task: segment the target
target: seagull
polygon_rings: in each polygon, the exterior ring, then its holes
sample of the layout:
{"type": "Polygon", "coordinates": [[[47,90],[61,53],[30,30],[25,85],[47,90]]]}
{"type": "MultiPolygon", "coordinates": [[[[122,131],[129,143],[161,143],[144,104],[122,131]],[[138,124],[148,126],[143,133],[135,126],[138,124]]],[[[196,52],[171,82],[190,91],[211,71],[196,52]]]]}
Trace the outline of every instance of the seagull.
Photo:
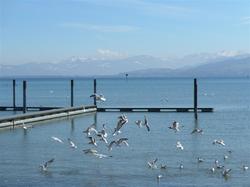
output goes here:
{"type": "Polygon", "coordinates": [[[95,94],[97,93],[90,95],[90,97],[94,97],[96,100],[97,101],[106,101],[106,97],[105,99],[104,95],[100,94],[95,94]]]}
{"type": "Polygon", "coordinates": [[[102,137],[107,138],[108,135],[106,131],[104,126],[106,125],[104,123],[103,125],[103,129],[96,134],[98,136],[104,136],[102,137]]]}
{"type": "Polygon", "coordinates": [[[215,172],[215,168],[213,166],[211,169],[210,167],[210,170],[213,174],[215,172]]]}
{"type": "Polygon", "coordinates": [[[226,169],[222,171],[222,175],[225,177],[228,177],[230,172],[231,172],[231,169],[226,169]]]}
{"type": "Polygon", "coordinates": [[[224,140],[220,139],[220,140],[215,139],[213,142],[213,144],[218,144],[224,146],[225,146],[224,140]]]}
{"type": "Polygon", "coordinates": [[[191,133],[192,134],[196,133],[200,133],[203,134],[203,130],[199,128],[195,128],[191,133]]]}
{"type": "Polygon", "coordinates": [[[115,142],[117,141],[113,141],[109,143],[111,144],[108,145],[108,150],[111,151],[112,150],[112,146],[117,143],[115,142]]]}
{"type": "Polygon", "coordinates": [[[39,167],[40,167],[42,171],[47,171],[47,169],[50,163],[51,164],[54,160],[54,158],[50,159],[52,160],[49,160],[43,164],[40,165],[39,167]]]}
{"type": "Polygon", "coordinates": [[[160,174],[157,175],[157,180],[159,181],[163,176],[160,174]]]}
{"type": "Polygon", "coordinates": [[[179,123],[175,121],[174,121],[172,125],[173,126],[169,126],[169,129],[173,129],[175,132],[179,131],[179,123]]]}
{"type": "Polygon", "coordinates": [[[245,165],[242,166],[242,167],[244,171],[248,170],[249,167],[245,165]]]}
{"type": "Polygon", "coordinates": [[[120,146],[123,142],[126,146],[129,146],[128,141],[127,143],[128,138],[120,138],[117,142],[116,140],[116,145],[120,146]]]}
{"type": "Polygon", "coordinates": [[[157,167],[156,163],[158,160],[158,158],[156,158],[156,159],[152,161],[148,161],[147,163],[149,167],[149,168],[154,169],[158,168],[157,167]]]}
{"type": "Polygon", "coordinates": [[[203,159],[199,157],[197,158],[198,162],[199,163],[204,162],[204,159],[203,159]]]}
{"type": "Polygon", "coordinates": [[[150,127],[149,127],[147,118],[144,114],[144,121],[143,125],[146,126],[147,130],[150,131],[150,127]]]}
{"type": "Polygon", "coordinates": [[[135,123],[140,129],[142,126],[142,120],[136,120],[135,123]]]}
{"type": "Polygon", "coordinates": [[[26,125],[23,121],[22,126],[24,130],[27,130],[28,128],[32,128],[34,126],[30,125],[26,125]]]}
{"type": "Polygon", "coordinates": [[[62,140],[54,136],[51,137],[51,138],[56,141],[60,143],[64,143],[62,140]]]}
{"type": "Polygon", "coordinates": [[[127,123],[128,123],[128,121],[127,116],[125,116],[124,114],[118,117],[119,120],[118,120],[116,128],[114,129],[113,136],[115,136],[117,132],[118,133],[121,133],[120,129],[127,123]]]}
{"type": "Polygon", "coordinates": [[[96,136],[100,137],[100,140],[106,142],[104,143],[108,144],[108,142],[106,138],[105,139],[105,135],[104,135],[101,133],[96,136]]]}
{"type": "Polygon", "coordinates": [[[91,137],[88,137],[90,141],[89,144],[93,144],[93,145],[97,146],[97,144],[95,138],[91,137]]]}
{"type": "Polygon", "coordinates": [[[219,161],[217,160],[215,160],[215,165],[217,169],[221,169],[225,167],[223,165],[219,165],[219,161]]]}
{"type": "Polygon", "coordinates": [[[176,146],[178,149],[184,150],[184,148],[180,142],[181,141],[177,141],[176,146]]]}
{"type": "Polygon", "coordinates": [[[182,163],[179,165],[179,169],[183,169],[184,167],[182,163]]]}
{"type": "Polygon", "coordinates": [[[161,163],[160,169],[167,169],[167,165],[162,165],[161,163]]]}
{"type": "Polygon", "coordinates": [[[97,150],[93,149],[86,149],[82,151],[86,154],[94,154],[98,152],[97,150]]]}
{"type": "Polygon", "coordinates": [[[77,147],[73,141],[69,138],[68,137],[68,141],[69,143],[71,148],[75,148],[76,150],[77,147]]]}
{"type": "Polygon", "coordinates": [[[224,155],[223,159],[224,157],[224,160],[228,159],[228,156],[226,155],[224,155]]]}
{"type": "Polygon", "coordinates": [[[95,128],[95,124],[90,125],[84,132],[83,130],[83,133],[87,133],[88,136],[90,136],[92,131],[93,132],[96,134],[98,134],[97,130],[95,128]]]}

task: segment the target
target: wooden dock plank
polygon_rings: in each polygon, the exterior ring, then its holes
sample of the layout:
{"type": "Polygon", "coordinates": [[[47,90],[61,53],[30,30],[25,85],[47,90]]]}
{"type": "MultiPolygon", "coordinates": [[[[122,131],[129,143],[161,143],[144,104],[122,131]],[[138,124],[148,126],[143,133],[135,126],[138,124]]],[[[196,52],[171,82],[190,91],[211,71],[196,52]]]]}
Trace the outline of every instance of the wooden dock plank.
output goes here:
{"type": "Polygon", "coordinates": [[[40,111],[22,114],[13,115],[0,118],[0,128],[9,127],[16,125],[20,125],[23,123],[30,123],[52,119],[80,114],[94,112],[96,112],[96,106],[82,106],[78,107],[72,107],[56,109],[48,110],[44,111],[40,111]]]}

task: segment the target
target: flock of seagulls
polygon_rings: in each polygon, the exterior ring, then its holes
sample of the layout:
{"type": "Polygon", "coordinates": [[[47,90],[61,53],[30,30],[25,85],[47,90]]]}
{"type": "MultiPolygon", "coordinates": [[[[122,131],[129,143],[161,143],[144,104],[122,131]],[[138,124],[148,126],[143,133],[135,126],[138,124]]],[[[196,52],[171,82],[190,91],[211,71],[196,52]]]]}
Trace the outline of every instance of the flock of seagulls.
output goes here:
{"type": "MultiPolygon", "coordinates": [[[[105,158],[112,158],[111,151],[116,147],[120,147],[124,146],[129,147],[129,140],[127,137],[123,137],[115,138],[122,133],[122,129],[127,125],[129,121],[127,115],[123,114],[118,116],[116,125],[112,131],[108,132],[105,124],[102,125],[102,129],[100,130],[97,129],[96,124],[92,124],[82,131],[83,135],[84,133],[88,141],[85,143],[92,147],[81,151],[86,155],[93,156],[100,159],[105,158]],[[104,144],[109,154],[103,154],[98,151],[99,144],[104,144]]],[[[215,159],[214,164],[207,170],[213,173],[219,173],[216,171],[220,171],[221,175],[227,179],[233,171],[234,169],[228,168],[220,163],[219,164],[219,160],[215,159]]],[[[154,169],[167,170],[168,166],[162,163],[158,164],[158,158],[153,158],[155,159],[145,162],[149,169],[154,169]]],[[[144,115],[144,119],[138,119],[133,123],[139,128],[145,128],[149,133],[151,130],[149,124],[148,119],[146,115],[144,115]]],[[[178,134],[184,126],[179,124],[177,121],[173,121],[171,125],[167,127],[175,133],[173,134],[178,134]]],[[[47,172],[48,168],[56,159],[53,158],[39,165],[42,172],[47,172]]],[[[223,139],[215,139],[211,144],[225,147],[226,145],[223,139]]],[[[101,94],[94,94],[89,97],[95,97],[97,101],[106,101],[106,98],[101,94]]],[[[196,134],[204,134],[203,129],[196,127],[191,131],[191,135],[196,134]]],[[[68,146],[73,149],[78,149],[78,146],[74,143],[72,139],[67,138],[68,146]]],[[[51,136],[52,141],[62,144],[66,144],[63,140],[55,136],[51,136]]],[[[176,149],[182,151],[184,150],[184,147],[179,140],[176,143],[176,149]]],[[[158,182],[165,176],[162,172],[156,176],[158,182]]],[[[199,157],[197,159],[197,163],[200,164],[207,161],[203,158],[199,157]]],[[[23,128],[26,132],[27,129],[33,127],[23,124],[23,128]]],[[[242,170],[244,171],[248,170],[248,165],[242,165],[242,170]]],[[[182,170],[184,166],[182,162],[180,162],[178,168],[182,170]]],[[[226,160],[231,156],[225,155],[224,155],[223,159],[226,160]]],[[[228,150],[228,154],[232,154],[232,150],[228,150]]]]}
{"type": "MultiPolygon", "coordinates": [[[[116,136],[122,133],[122,129],[127,125],[129,121],[127,115],[123,114],[117,117],[117,123],[113,130],[109,133],[105,124],[102,125],[102,129],[100,130],[97,129],[95,124],[90,125],[85,129],[82,132],[86,137],[89,141],[85,142],[93,147],[86,149],[82,150],[85,155],[93,156],[100,159],[105,158],[112,158],[113,156],[109,154],[104,154],[99,152],[98,148],[101,143],[105,144],[108,152],[111,152],[115,146],[116,147],[129,146],[128,138],[124,137],[116,138],[116,136]]],[[[222,176],[227,179],[230,175],[233,169],[227,168],[218,161],[220,160],[215,159],[214,164],[211,168],[207,169],[212,173],[219,173],[216,171],[220,171],[222,176]]],[[[147,161],[148,168],[155,170],[155,169],[166,170],[169,168],[166,164],[160,163],[158,165],[158,158],[154,158],[153,160],[147,161]]],[[[145,114],[143,119],[138,119],[133,123],[140,128],[145,127],[149,133],[150,132],[150,128],[148,120],[145,114]]],[[[179,124],[177,121],[173,121],[173,122],[168,128],[178,134],[184,126],[179,124]]],[[[47,171],[50,164],[54,162],[54,157],[39,166],[43,172],[47,171]]],[[[215,139],[211,144],[225,147],[226,145],[223,139],[215,139]]],[[[68,138],[67,141],[70,148],[74,149],[78,148],[76,144],[71,140],[73,139],[68,138]]],[[[180,141],[176,141],[176,150],[184,150],[184,147],[180,141]]],[[[199,128],[195,128],[190,134],[203,134],[203,130],[199,128]]],[[[51,136],[52,140],[59,143],[64,144],[63,140],[55,136],[51,136]]],[[[162,172],[156,176],[158,183],[165,176],[162,172]]],[[[205,158],[197,157],[197,164],[201,163],[206,162],[205,158]]],[[[184,169],[184,164],[180,162],[178,167],[180,170],[184,169]]],[[[248,170],[248,166],[244,165],[243,164],[242,169],[244,171],[248,170]]],[[[223,159],[225,160],[229,158],[229,155],[224,155],[223,159]]],[[[232,154],[232,150],[228,150],[228,154],[232,154]]]]}
{"type": "MultiPolygon", "coordinates": [[[[106,145],[108,151],[111,152],[114,147],[129,146],[128,138],[124,137],[120,138],[115,138],[117,135],[122,133],[121,131],[126,125],[129,121],[126,115],[122,114],[122,115],[118,116],[117,124],[114,129],[109,136],[107,131],[106,124],[103,124],[102,129],[98,131],[95,124],[90,125],[86,129],[81,132],[86,135],[86,136],[89,141],[87,143],[93,148],[84,149],[82,150],[84,154],[102,159],[105,158],[111,158],[114,156],[100,153],[97,149],[99,144],[102,142],[106,145]],[[113,140],[109,142],[110,136],[113,140]]],[[[223,165],[219,163],[219,160],[215,159],[214,164],[209,170],[212,173],[216,173],[216,171],[221,171],[221,175],[226,179],[231,175],[232,169],[231,168],[227,168],[223,165]]],[[[147,161],[148,168],[155,170],[155,169],[166,170],[168,169],[168,166],[162,163],[158,165],[158,158],[152,159],[154,160],[147,161]]],[[[145,115],[143,120],[136,120],[134,124],[140,128],[145,127],[149,133],[150,128],[147,117],[145,115]]],[[[47,172],[49,166],[53,163],[55,159],[53,158],[43,163],[39,165],[39,166],[43,172],[47,172]]],[[[185,127],[179,125],[178,121],[174,121],[168,128],[172,130],[176,133],[180,131],[180,127],[185,127]]],[[[211,144],[221,146],[226,146],[224,140],[220,139],[215,139],[211,144]]],[[[69,138],[67,139],[69,147],[73,149],[78,149],[77,145],[69,138]]],[[[176,148],[181,151],[184,150],[184,147],[180,141],[176,141],[176,148]]],[[[55,136],[51,136],[52,140],[59,143],[64,144],[63,140],[55,136]]],[[[203,130],[199,128],[195,128],[190,134],[198,133],[203,134],[203,130]]],[[[156,178],[158,182],[165,176],[161,173],[157,174],[156,178]]],[[[197,157],[197,163],[201,163],[206,162],[205,158],[197,157]]],[[[180,170],[184,169],[183,163],[180,163],[178,167],[180,170]]],[[[248,166],[244,165],[243,164],[242,169],[244,171],[248,170],[248,166]]],[[[230,157],[228,155],[224,155],[224,161],[230,157]]],[[[230,154],[233,152],[229,150],[228,153],[230,154]]]]}

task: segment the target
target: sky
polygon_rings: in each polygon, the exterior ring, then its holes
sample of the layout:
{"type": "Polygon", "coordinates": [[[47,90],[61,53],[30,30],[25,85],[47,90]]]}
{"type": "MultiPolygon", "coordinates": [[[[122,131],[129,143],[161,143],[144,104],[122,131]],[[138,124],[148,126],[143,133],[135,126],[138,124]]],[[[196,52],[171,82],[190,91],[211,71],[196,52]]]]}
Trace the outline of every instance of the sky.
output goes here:
{"type": "Polygon", "coordinates": [[[170,56],[183,56],[191,54],[206,53],[215,53],[221,51],[230,53],[239,51],[244,52],[250,52],[250,0],[204,0],[0,0],[0,64],[17,64],[33,62],[57,62],[73,56],[80,57],[100,56],[121,57],[137,55],[150,55],[163,58],[167,58],[170,56]]]}

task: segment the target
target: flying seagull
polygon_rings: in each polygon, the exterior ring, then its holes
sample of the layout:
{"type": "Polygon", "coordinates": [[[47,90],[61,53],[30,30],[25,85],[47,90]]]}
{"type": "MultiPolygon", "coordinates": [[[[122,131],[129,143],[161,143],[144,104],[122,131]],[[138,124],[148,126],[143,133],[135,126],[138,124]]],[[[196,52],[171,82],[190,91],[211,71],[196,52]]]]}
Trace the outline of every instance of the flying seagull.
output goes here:
{"type": "Polygon", "coordinates": [[[60,143],[62,143],[64,142],[60,139],[54,136],[51,137],[51,138],[56,141],[60,143]]]}
{"type": "Polygon", "coordinates": [[[97,101],[106,101],[106,97],[105,99],[104,95],[100,94],[95,94],[97,93],[90,95],[90,97],[94,97],[96,100],[97,101]]]}
{"type": "Polygon", "coordinates": [[[90,125],[87,129],[83,131],[83,133],[87,133],[88,136],[90,136],[92,131],[93,132],[96,134],[98,134],[97,130],[95,128],[95,124],[91,124],[93,125],[90,125]]]}
{"type": "Polygon", "coordinates": [[[176,132],[180,131],[179,130],[179,123],[175,121],[174,121],[170,127],[169,125],[169,129],[171,129],[175,131],[176,132]]]}
{"type": "Polygon", "coordinates": [[[89,144],[94,144],[92,145],[97,146],[97,144],[95,138],[91,137],[88,137],[90,141],[89,144]]]}
{"type": "Polygon", "coordinates": [[[47,161],[43,164],[40,165],[39,167],[40,167],[42,171],[47,171],[48,166],[53,162],[54,162],[54,158],[51,159],[47,161]]]}
{"type": "Polygon", "coordinates": [[[156,159],[152,161],[148,161],[147,163],[149,167],[149,168],[154,169],[158,168],[157,167],[156,163],[158,160],[158,158],[156,158],[156,159]]]}
{"type": "Polygon", "coordinates": [[[147,130],[150,131],[150,129],[147,118],[144,114],[144,121],[143,125],[146,126],[147,130]]]}
{"type": "Polygon", "coordinates": [[[230,172],[231,172],[231,169],[226,169],[222,171],[222,175],[225,177],[228,177],[230,172]]]}
{"type": "Polygon", "coordinates": [[[70,145],[70,147],[76,149],[77,147],[73,141],[69,138],[68,137],[68,141],[70,145]]]}
{"type": "Polygon", "coordinates": [[[184,148],[180,142],[181,141],[177,141],[176,146],[178,149],[184,150],[184,148]]]}
{"type": "Polygon", "coordinates": [[[114,130],[113,135],[114,137],[116,134],[117,133],[121,133],[120,129],[127,123],[128,123],[128,119],[126,115],[122,114],[124,115],[119,116],[118,119],[117,125],[114,130]]]}
{"type": "Polygon", "coordinates": [[[203,134],[203,130],[199,128],[195,128],[191,133],[191,134],[198,133],[203,134]]]}
{"type": "Polygon", "coordinates": [[[225,146],[224,140],[220,139],[220,140],[215,139],[213,142],[213,144],[218,144],[224,146],[225,146]]]}

